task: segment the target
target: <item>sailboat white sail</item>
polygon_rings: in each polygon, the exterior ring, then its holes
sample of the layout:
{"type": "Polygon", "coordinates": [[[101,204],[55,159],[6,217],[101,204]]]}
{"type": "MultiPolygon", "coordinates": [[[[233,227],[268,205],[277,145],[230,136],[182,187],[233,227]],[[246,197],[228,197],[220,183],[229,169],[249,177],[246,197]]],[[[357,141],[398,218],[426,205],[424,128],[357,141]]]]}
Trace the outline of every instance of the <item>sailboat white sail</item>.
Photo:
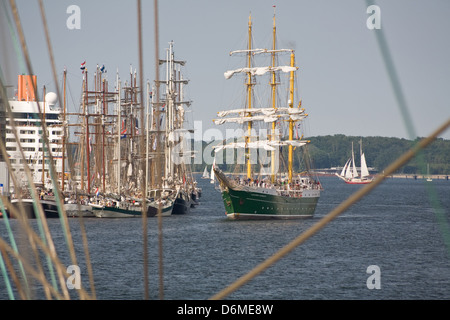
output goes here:
{"type": "Polygon", "coordinates": [[[366,162],[364,153],[362,153],[361,156],[361,178],[364,178],[370,175],[369,174],[368,168],[366,162]]]}
{"type": "Polygon", "coordinates": [[[346,175],[346,173],[349,167],[350,160],[349,158],[342,169],[341,173],[340,174],[341,177],[345,177],[346,175]]]}
{"type": "Polygon", "coordinates": [[[356,168],[354,153],[353,148],[353,142],[352,145],[352,176],[353,178],[357,178],[359,174],[358,173],[357,169],[356,168]]]}
{"type": "Polygon", "coordinates": [[[429,167],[429,164],[427,164],[427,177],[426,181],[429,182],[433,181],[432,180],[432,176],[431,178],[429,167]]]}
{"type": "Polygon", "coordinates": [[[362,141],[360,141],[360,158],[361,164],[360,173],[358,173],[355,162],[355,158],[353,148],[353,142],[352,145],[352,158],[348,159],[339,175],[337,172],[336,174],[337,176],[344,181],[349,184],[365,184],[369,183],[374,180],[370,176],[365,157],[365,155],[362,151],[362,141]]]}
{"type": "Polygon", "coordinates": [[[209,178],[208,169],[207,171],[207,167],[206,165],[202,175],[202,179],[206,179],[209,178]]]}
{"type": "Polygon", "coordinates": [[[211,168],[210,179],[210,183],[213,184],[215,183],[215,178],[214,169],[216,162],[215,158],[214,158],[212,167],[211,168]]]}

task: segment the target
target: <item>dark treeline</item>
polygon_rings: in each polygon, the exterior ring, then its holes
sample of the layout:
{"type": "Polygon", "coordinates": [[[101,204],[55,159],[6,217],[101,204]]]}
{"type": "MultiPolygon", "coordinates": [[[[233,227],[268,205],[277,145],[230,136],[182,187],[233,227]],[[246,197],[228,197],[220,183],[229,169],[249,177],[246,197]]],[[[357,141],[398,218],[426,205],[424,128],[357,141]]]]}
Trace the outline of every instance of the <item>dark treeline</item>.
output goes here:
{"type": "MultiPolygon", "coordinates": [[[[313,168],[318,169],[337,167],[342,167],[351,156],[352,141],[354,148],[356,165],[360,166],[360,142],[362,139],[362,145],[368,167],[374,168],[377,171],[381,171],[412,147],[418,141],[413,141],[405,139],[388,137],[370,137],[348,136],[337,134],[338,135],[318,136],[306,138],[310,141],[308,148],[313,168]]],[[[433,143],[423,150],[422,154],[412,160],[403,167],[399,169],[397,173],[411,174],[425,174],[427,169],[427,164],[429,164],[430,174],[441,174],[446,175],[450,174],[450,141],[438,137],[433,143]]],[[[303,166],[302,162],[304,157],[294,156],[294,166],[296,170],[303,166]]],[[[202,172],[205,166],[205,161],[201,164],[193,164],[193,171],[202,172]]],[[[209,144],[202,142],[203,150],[209,144]]],[[[288,150],[282,150],[284,154],[288,150]]]]}
{"type": "MultiPolygon", "coordinates": [[[[359,166],[360,143],[361,139],[367,165],[381,171],[407,151],[419,140],[413,141],[405,139],[385,137],[367,137],[347,136],[339,134],[340,135],[309,137],[310,142],[309,149],[315,168],[321,168],[342,167],[351,155],[351,148],[353,143],[357,166],[359,166]]],[[[419,174],[426,173],[427,164],[429,164],[430,170],[430,174],[450,174],[450,140],[445,140],[439,137],[433,143],[423,150],[422,154],[412,160],[398,171],[398,173],[413,174],[419,174]]]]}

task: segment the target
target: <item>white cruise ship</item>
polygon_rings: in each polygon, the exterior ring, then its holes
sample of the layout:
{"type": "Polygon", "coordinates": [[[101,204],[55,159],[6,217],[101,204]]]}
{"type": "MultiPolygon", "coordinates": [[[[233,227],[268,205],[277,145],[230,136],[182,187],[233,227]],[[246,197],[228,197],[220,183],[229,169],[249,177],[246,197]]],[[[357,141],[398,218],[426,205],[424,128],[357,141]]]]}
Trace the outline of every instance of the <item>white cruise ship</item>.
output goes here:
{"type": "MultiPolygon", "coordinates": [[[[25,170],[25,165],[29,166],[34,182],[37,186],[42,188],[47,191],[53,190],[52,184],[48,154],[43,152],[44,147],[41,120],[37,103],[34,96],[33,84],[36,84],[36,75],[19,75],[17,95],[15,99],[9,102],[17,133],[25,158],[22,158],[18,143],[14,134],[12,124],[9,120],[8,113],[6,113],[6,125],[5,146],[11,162],[11,170],[10,174],[14,174],[19,182],[27,187],[27,180],[25,170]]],[[[44,116],[46,125],[50,151],[53,158],[54,167],[57,174],[58,182],[62,171],[62,140],[63,134],[62,119],[60,118],[61,110],[57,103],[57,96],[54,92],[45,93],[44,100],[39,102],[40,109],[44,116]]],[[[10,189],[11,195],[19,190],[14,190],[14,186],[11,182],[10,189]]]]}

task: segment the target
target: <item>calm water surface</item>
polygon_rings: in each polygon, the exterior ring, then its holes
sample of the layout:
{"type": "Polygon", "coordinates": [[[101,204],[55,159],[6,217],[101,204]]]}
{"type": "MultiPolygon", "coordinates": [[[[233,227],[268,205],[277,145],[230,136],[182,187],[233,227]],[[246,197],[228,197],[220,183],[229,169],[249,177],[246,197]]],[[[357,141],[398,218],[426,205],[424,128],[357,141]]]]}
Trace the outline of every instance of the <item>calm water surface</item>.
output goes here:
{"type": "MultiPolygon", "coordinates": [[[[450,181],[434,180],[430,191],[423,180],[389,179],[276,264],[226,298],[233,299],[270,299],[289,300],[314,299],[450,299],[450,251],[444,241],[446,234],[437,218],[435,205],[445,217],[445,224],[448,229],[450,206],[450,181]],[[366,271],[371,264],[380,267],[380,289],[367,289],[367,280],[370,275],[366,271]]],[[[163,224],[164,299],[208,299],[273,254],[327,214],[361,186],[347,185],[335,177],[321,177],[324,189],[314,218],[288,221],[229,221],[225,216],[221,195],[208,180],[197,179],[203,191],[200,205],[187,215],[164,217],[163,224]]],[[[89,252],[94,272],[95,288],[98,299],[142,299],[144,295],[143,272],[142,219],[103,219],[91,218],[84,220],[89,246],[89,252]]],[[[150,298],[158,299],[158,249],[157,218],[148,218],[150,298]]],[[[69,219],[84,287],[89,285],[78,219],[69,219]]],[[[48,220],[60,257],[65,265],[71,265],[58,219],[48,220]]],[[[0,277],[0,299],[7,299],[3,278],[0,277]]],[[[0,234],[6,239],[5,227],[0,223],[0,234]]],[[[35,294],[37,299],[42,298],[42,294],[38,288],[35,294]]],[[[16,228],[16,221],[10,220],[12,226],[16,228]]]]}

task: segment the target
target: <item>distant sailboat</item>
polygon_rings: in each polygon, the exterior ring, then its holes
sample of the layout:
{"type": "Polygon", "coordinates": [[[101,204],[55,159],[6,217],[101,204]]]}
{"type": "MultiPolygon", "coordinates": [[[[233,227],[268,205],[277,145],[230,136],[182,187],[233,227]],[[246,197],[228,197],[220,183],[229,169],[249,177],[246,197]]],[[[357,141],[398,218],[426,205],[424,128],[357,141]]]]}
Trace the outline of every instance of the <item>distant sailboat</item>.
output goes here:
{"type": "Polygon", "coordinates": [[[426,181],[429,182],[433,181],[432,180],[430,173],[429,164],[427,164],[427,177],[426,181]]]}
{"type": "Polygon", "coordinates": [[[210,179],[210,183],[213,184],[215,183],[215,175],[214,171],[215,163],[216,161],[214,157],[213,163],[211,168],[210,179]]]}
{"type": "Polygon", "coordinates": [[[202,175],[202,179],[207,179],[209,178],[209,174],[207,168],[207,167],[206,165],[202,175]]]}
{"type": "Polygon", "coordinates": [[[342,170],[340,174],[336,173],[337,176],[344,181],[349,184],[366,184],[372,182],[373,178],[369,177],[369,173],[364,154],[362,151],[362,140],[360,143],[360,156],[361,162],[360,175],[358,172],[355,164],[355,160],[353,148],[353,142],[352,145],[352,158],[348,159],[342,170]]]}

